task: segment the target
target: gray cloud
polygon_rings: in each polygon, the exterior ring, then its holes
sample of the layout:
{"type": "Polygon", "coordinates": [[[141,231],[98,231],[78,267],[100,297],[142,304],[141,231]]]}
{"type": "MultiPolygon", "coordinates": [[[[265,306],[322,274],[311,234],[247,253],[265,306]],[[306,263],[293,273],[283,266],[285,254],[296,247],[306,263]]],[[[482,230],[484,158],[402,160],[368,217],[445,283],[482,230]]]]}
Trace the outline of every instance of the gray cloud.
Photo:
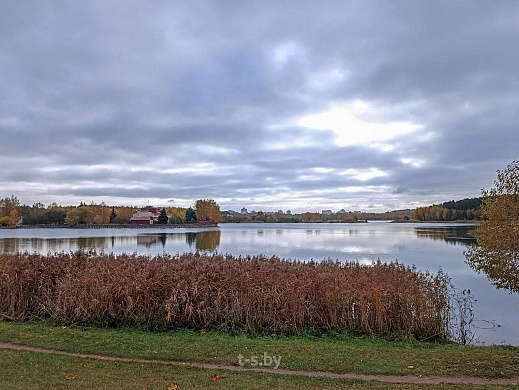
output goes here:
{"type": "Polygon", "coordinates": [[[0,196],[14,194],[27,203],[39,201],[69,203],[101,199],[118,204],[141,203],[145,198],[165,205],[173,198],[178,205],[188,205],[197,198],[213,197],[225,208],[289,208],[293,210],[352,207],[384,210],[478,195],[481,188],[491,186],[496,172],[517,157],[518,146],[519,55],[515,48],[519,27],[516,17],[519,6],[506,1],[467,1],[443,3],[391,1],[327,1],[323,3],[223,1],[217,4],[185,2],[57,2],[19,1],[3,5],[0,22],[0,196]],[[347,143],[368,130],[337,123],[345,130],[313,130],[302,126],[301,118],[360,101],[370,108],[356,116],[371,123],[411,122],[421,126],[416,131],[384,140],[383,136],[347,143]]]}

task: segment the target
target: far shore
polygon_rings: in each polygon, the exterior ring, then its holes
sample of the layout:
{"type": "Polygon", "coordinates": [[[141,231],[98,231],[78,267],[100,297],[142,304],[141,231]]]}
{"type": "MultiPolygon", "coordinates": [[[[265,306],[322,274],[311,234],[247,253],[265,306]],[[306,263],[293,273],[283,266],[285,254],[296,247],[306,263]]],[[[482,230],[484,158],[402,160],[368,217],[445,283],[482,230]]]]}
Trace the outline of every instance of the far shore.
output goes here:
{"type": "Polygon", "coordinates": [[[482,221],[476,220],[463,220],[443,221],[429,221],[409,220],[394,220],[390,221],[386,221],[389,223],[441,223],[460,224],[464,223],[469,224],[478,224],[482,221]]]}
{"type": "MultiPolygon", "coordinates": [[[[135,224],[89,224],[72,226],[62,225],[44,225],[46,224],[34,225],[0,226],[0,229],[143,229],[158,228],[162,229],[177,228],[206,228],[219,227],[218,223],[187,223],[185,224],[145,224],[141,225],[135,224]]],[[[228,222],[219,222],[222,224],[236,223],[240,224],[244,223],[249,224],[280,224],[284,223],[295,224],[303,224],[307,223],[316,224],[344,224],[367,223],[371,221],[363,220],[357,221],[315,221],[293,222],[264,222],[260,221],[228,222]]],[[[396,223],[402,223],[429,224],[433,223],[444,224],[478,224],[482,221],[474,220],[437,221],[400,220],[372,220],[377,222],[396,223]]]]}
{"type": "Polygon", "coordinates": [[[30,225],[8,226],[0,226],[0,229],[108,229],[139,229],[160,228],[164,229],[173,228],[197,228],[218,227],[218,223],[191,223],[189,224],[141,224],[143,225],[135,224],[89,224],[72,226],[62,225],[30,225]]]}

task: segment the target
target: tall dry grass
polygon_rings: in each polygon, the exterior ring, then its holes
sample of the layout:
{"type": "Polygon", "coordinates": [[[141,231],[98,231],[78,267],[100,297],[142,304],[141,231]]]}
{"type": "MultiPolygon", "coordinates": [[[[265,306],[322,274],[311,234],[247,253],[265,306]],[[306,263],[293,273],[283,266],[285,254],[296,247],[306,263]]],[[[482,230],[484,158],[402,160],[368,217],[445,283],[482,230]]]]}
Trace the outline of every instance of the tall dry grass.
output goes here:
{"type": "Polygon", "coordinates": [[[378,263],[368,266],[351,263],[344,264],[329,261],[303,263],[259,256],[243,257],[191,254],[150,258],[133,254],[113,255],[77,252],[46,255],[22,253],[0,255],[0,318],[16,321],[46,319],[61,324],[85,324],[110,327],[133,325],[154,329],[188,328],[195,329],[209,328],[251,334],[293,334],[301,332],[350,331],[389,337],[428,339],[445,339],[447,333],[448,301],[445,277],[434,276],[395,264],[378,263]]]}

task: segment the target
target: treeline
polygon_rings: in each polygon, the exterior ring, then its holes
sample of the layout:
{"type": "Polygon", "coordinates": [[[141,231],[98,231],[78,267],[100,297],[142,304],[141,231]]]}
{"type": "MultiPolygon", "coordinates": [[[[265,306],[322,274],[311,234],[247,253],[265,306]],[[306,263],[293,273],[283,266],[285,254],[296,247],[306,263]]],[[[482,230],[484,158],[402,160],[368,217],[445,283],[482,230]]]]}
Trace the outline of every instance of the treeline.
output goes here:
{"type": "Polygon", "coordinates": [[[345,213],[333,213],[329,215],[325,215],[321,213],[317,213],[307,212],[299,214],[286,214],[281,212],[271,213],[266,213],[262,211],[257,212],[253,212],[246,214],[241,214],[237,213],[233,214],[225,214],[222,218],[224,222],[234,223],[239,222],[254,222],[277,223],[311,223],[334,222],[358,222],[359,220],[357,214],[351,212],[345,213]]]}
{"type": "MultiPolygon", "coordinates": [[[[79,225],[125,224],[129,224],[132,217],[139,208],[132,206],[111,206],[103,202],[97,204],[93,202],[87,204],[82,202],[77,206],[64,206],[53,203],[47,206],[41,203],[36,203],[32,205],[21,204],[16,196],[12,195],[10,197],[0,198],[0,226],[35,225],[64,225],[73,227],[79,225]]],[[[220,208],[213,199],[200,199],[195,202],[191,208],[173,207],[161,208],[166,220],[158,221],[164,223],[179,224],[210,220],[217,223],[221,221],[220,208]]]]}
{"type": "Polygon", "coordinates": [[[480,208],[482,203],[482,198],[467,198],[459,201],[449,201],[442,204],[419,207],[414,210],[412,215],[413,219],[420,221],[447,221],[470,220],[481,220],[481,212],[480,208]]]}
{"type": "Polygon", "coordinates": [[[413,211],[412,209],[406,209],[404,210],[395,210],[382,213],[372,213],[364,212],[358,214],[358,217],[363,220],[377,220],[394,221],[411,220],[413,211]]]}
{"type": "MultiPolygon", "coordinates": [[[[86,204],[81,202],[79,206],[70,206],[64,207],[66,212],[65,219],[61,222],[71,227],[79,225],[106,224],[126,224],[130,223],[130,219],[136,211],[136,208],[131,206],[122,206],[118,207],[106,205],[103,201],[99,204],[94,203],[86,204]]],[[[24,215],[23,224],[31,225],[31,221],[27,222],[24,215]]]]}

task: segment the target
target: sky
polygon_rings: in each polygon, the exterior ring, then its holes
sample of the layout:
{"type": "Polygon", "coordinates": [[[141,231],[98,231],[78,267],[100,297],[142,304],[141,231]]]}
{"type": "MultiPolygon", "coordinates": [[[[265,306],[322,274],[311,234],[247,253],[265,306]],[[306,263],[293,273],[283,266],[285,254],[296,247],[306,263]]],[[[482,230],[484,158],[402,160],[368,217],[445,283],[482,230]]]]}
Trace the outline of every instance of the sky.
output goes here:
{"type": "Polygon", "coordinates": [[[290,210],[294,212],[331,210],[389,211],[481,195],[481,189],[491,187],[498,171],[519,157],[519,2],[495,0],[403,1],[344,0],[336,1],[225,1],[67,1],[2,1],[0,12],[0,197],[15,195],[24,204],[56,202],[65,205],[103,201],[110,205],[191,206],[196,199],[214,198],[223,210],[290,210]]]}

